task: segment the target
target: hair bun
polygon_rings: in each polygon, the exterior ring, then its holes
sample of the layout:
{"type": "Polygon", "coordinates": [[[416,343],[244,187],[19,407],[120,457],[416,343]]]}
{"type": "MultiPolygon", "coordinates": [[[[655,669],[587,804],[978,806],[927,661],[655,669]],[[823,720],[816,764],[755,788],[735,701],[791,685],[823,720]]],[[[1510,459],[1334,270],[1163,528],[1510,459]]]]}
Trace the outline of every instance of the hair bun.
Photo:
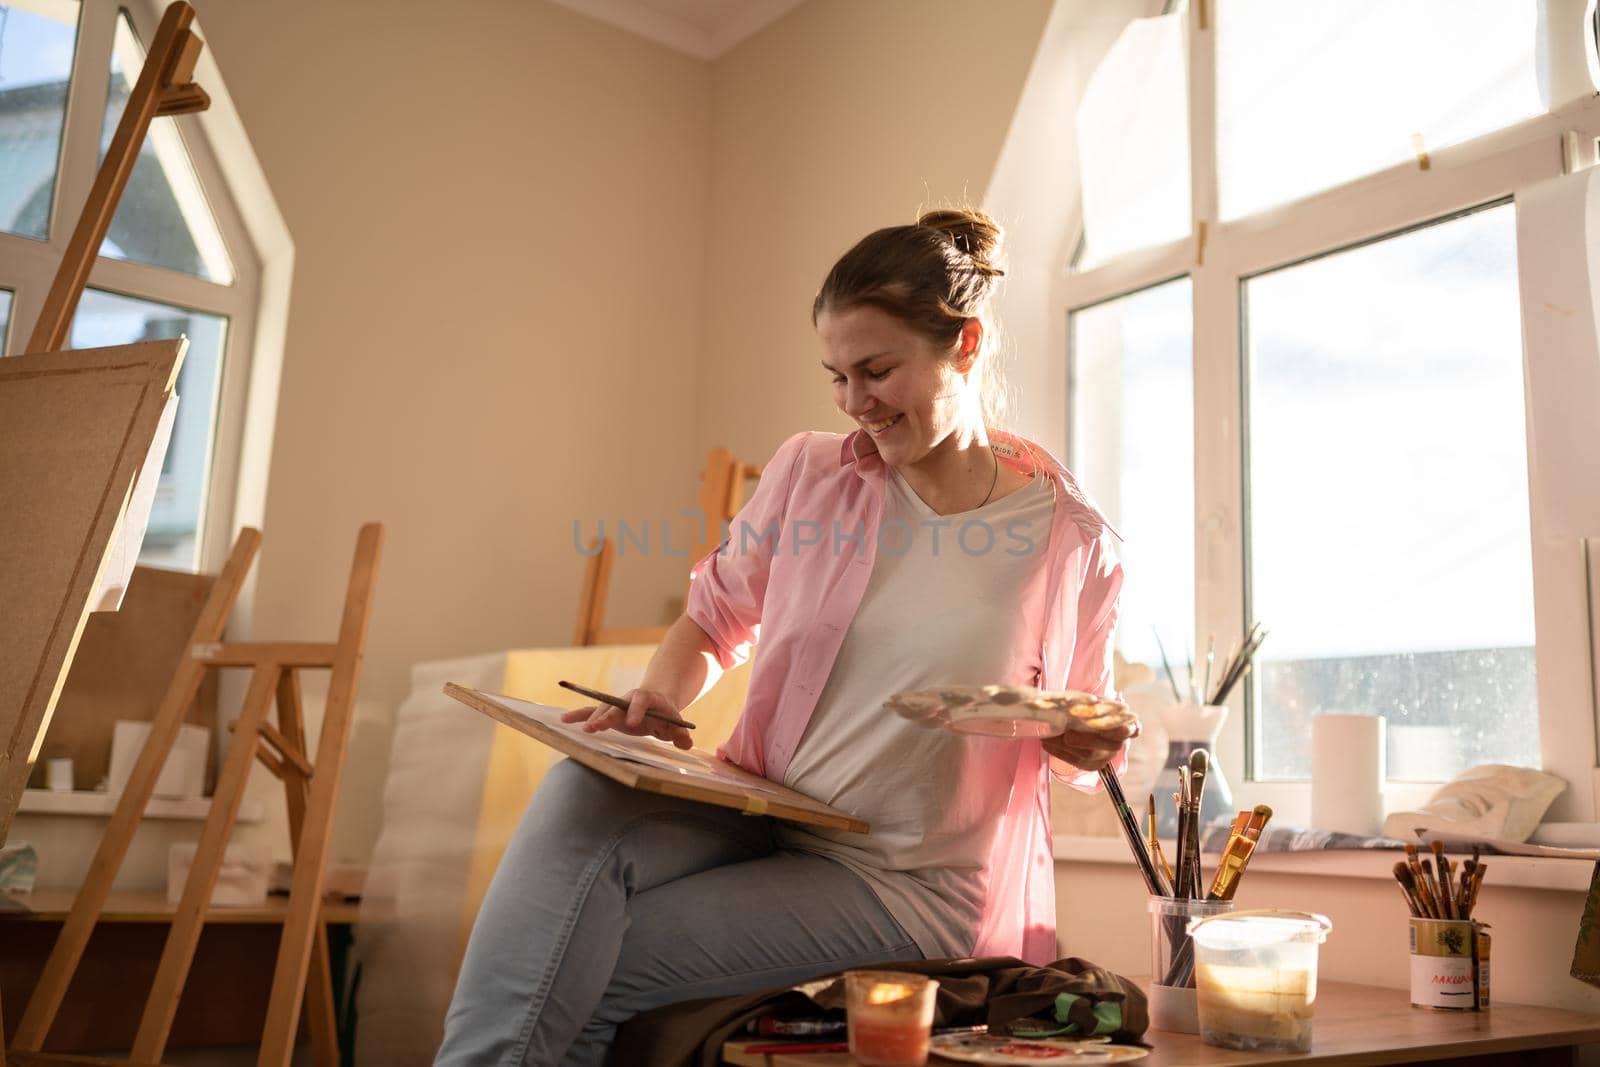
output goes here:
{"type": "Polygon", "coordinates": [[[987,276],[1004,276],[1004,271],[1000,262],[999,251],[1004,232],[992,218],[983,212],[967,209],[941,209],[924,213],[917,220],[918,227],[939,231],[958,250],[971,258],[975,269],[987,276]]]}

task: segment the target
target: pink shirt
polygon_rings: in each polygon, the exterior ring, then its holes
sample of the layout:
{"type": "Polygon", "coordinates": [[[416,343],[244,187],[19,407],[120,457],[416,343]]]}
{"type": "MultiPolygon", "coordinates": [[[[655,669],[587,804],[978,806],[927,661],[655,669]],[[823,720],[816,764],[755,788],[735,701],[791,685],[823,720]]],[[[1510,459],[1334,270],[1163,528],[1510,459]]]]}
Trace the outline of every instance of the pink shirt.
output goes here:
{"type": "MultiPolygon", "coordinates": [[[[712,641],[724,669],[745,660],[758,638],[763,652],[754,664],[744,711],[719,756],[780,783],[802,737],[871,574],[884,507],[887,471],[869,436],[858,430],[846,436],[817,432],[796,434],[780,446],[719,549],[695,564],[686,610],[712,641]]],[[[1113,639],[1122,574],[1112,550],[1110,528],[1062,465],[1037,444],[993,430],[990,441],[1006,466],[1029,475],[1041,469],[1054,485],[1055,501],[1045,562],[1049,581],[1038,687],[1111,694],[1113,639]]],[[[1054,874],[1049,815],[1049,763],[1038,741],[1023,741],[1010,799],[998,829],[975,955],[1012,955],[1037,964],[1056,959],[1054,874]]],[[[1056,777],[1087,792],[1099,787],[1099,775],[1062,766],[1056,777]]]]}

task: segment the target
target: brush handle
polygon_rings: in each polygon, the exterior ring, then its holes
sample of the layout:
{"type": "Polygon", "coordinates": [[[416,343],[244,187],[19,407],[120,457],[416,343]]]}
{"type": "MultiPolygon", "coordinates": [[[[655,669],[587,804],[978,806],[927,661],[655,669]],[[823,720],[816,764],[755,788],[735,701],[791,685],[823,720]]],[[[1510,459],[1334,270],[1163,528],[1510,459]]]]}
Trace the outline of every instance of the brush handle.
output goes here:
{"type": "MultiPolygon", "coordinates": [[[[620,697],[564,680],[559,680],[557,684],[562,687],[626,712],[630,706],[629,702],[620,697]]],[[[688,721],[646,708],[645,715],[688,730],[695,730],[695,725],[688,721]]]]}
{"type": "Polygon", "coordinates": [[[1117,812],[1121,826],[1150,894],[1154,896],[1165,896],[1169,895],[1148,853],[1136,821],[1128,805],[1120,783],[1114,771],[1108,766],[1101,768],[1099,773],[1107,794],[1117,812]]]}

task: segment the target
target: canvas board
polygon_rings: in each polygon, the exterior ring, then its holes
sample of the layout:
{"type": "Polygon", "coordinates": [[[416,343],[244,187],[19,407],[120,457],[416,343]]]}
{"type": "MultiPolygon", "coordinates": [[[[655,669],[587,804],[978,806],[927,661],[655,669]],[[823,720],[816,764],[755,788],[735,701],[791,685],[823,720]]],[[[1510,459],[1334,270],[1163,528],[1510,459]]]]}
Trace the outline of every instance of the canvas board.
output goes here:
{"type": "MultiPolygon", "coordinates": [[[[56,758],[72,758],[76,789],[94,790],[109,774],[115,724],[122,720],[145,722],[153,720],[189,648],[189,643],[215,580],[213,576],[142,566],[135,567],[120,608],[113,612],[96,610],[88,619],[42,747],[40,762],[56,758]]],[[[210,730],[215,729],[219,671],[205,671],[195,700],[184,714],[184,722],[210,730]]],[[[205,766],[205,791],[209,793],[216,772],[214,747],[205,766]]],[[[32,788],[44,788],[42,769],[36,763],[32,788]]]]}
{"type": "Polygon", "coordinates": [[[0,358],[0,843],[4,843],[97,592],[107,573],[108,558],[176,380],[187,342],[180,339],[101,348],[0,358]]]}
{"type": "Polygon", "coordinates": [[[865,833],[871,828],[867,822],[698,749],[682,750],[664,742],[608,731],[586,734],[579,724],[561,723],[560,714],[567,709],[538,704],[451,683],[445,686],[445,693],[468,706],[559,751],[630,788],[733,808],[752,814],[765,814],[791,821],[865,833]]]}

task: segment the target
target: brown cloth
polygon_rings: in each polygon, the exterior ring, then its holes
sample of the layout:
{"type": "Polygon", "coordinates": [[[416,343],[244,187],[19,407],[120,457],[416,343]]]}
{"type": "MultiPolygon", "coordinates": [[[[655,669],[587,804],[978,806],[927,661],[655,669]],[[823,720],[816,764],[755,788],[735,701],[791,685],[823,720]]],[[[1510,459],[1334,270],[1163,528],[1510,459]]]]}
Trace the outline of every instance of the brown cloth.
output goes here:
{"type": "MultiPolygon", "coordinates": [[[[1070,992],[1085,998],[1080,1004],[1108,1001],[1121,1004],[1122,1027],[1112,1035],[1112,1041],[1137,1041],[1149,1025],[1145,994],[1133,982],[1079,958],[1066,958],[1041,968],[1011,957],[993,957],[894,962],[859,969],[879,969],[931,975],[939,979],[934,1027],[986,1024],[995,1029],[1013,1020],[1038,1015],[1053,1019],[1057,995],[1070,992]]],[[[630,1067],[718,1067],[723,1044],[741,1033],[747,1021],[766,1013],[802,1015],[845,1010],[845,995],[841,972],[835,972],[805,983],[736,996],[683,1001],[642,1013],[620,1026],[608,1063],[630,1067]]]]}

